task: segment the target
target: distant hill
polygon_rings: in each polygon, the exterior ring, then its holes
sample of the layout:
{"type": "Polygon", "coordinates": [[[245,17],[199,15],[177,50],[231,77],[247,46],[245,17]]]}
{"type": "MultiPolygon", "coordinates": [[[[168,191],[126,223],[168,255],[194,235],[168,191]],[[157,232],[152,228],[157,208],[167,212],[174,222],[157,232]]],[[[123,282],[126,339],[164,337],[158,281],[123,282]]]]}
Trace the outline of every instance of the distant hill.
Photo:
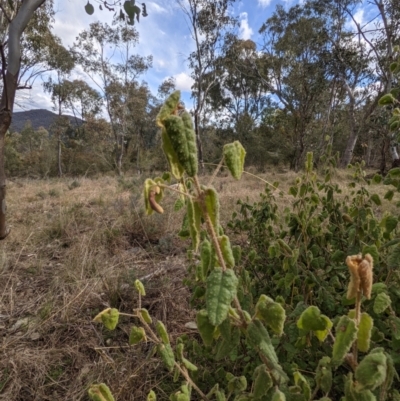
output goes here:
{"type": "MultiPolygon", "coordinates": [[[[36,131],[39,127],[43,127],[48,131],[58,115],[48,110],[44,109],[35,109],[37,110],[32,110],[20,112],[14,112],[12,118],[12,122],[10,130],[12,132],[21,132],[27,122],[30,121],[33,127],[36,131]]],[[[80,118],[76,118],[73,116],[66,115],[70,118],[71,125],[75,126],[80,125],[84,122],[80,118]]]]}

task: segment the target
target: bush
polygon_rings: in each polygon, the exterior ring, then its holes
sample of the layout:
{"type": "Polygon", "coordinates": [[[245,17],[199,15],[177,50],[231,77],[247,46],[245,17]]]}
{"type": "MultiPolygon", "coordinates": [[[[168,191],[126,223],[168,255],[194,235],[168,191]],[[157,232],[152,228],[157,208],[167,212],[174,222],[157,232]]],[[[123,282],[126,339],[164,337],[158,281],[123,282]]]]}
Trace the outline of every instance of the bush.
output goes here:
{"type": "MultiPolygon", "coordinates": [[[[398,262],[400,254],[400,240],[398,236],[398,218],[388,213],[376,217],[375,208],[383,203],[378,194],[371,194],[361,165],[355,166],[351,192],[344,195],[338,185],[332,182],[336,160],[329,152],[325,155],[326,171],[322,181],[313,170],[313,155],[308,153],[305,172],[290,189],[285,208],[280,207],[271,188],[266,188],[260,202],[254,205],[240,202],[240,213],[235,215],[228,228],[234,233],[247,233],[248,239],[242,247],[232,246],[219,221],[220,206],[217,192],[210,186],[203,186],[199,183],[191,122],[174,114],[180,98],[177,91],[167,100],[158,117],[158,122],[163,128],[163,146],[168,158],[172,173],[179,182],[175,209],[186,208],[186,215],[179,235],[192,238],[191,267],[192,304],[197,309],[196,326],[200,337],[184,335],[173,345],[163,322],[155,322],[141,303],[146,288],[137,280],[138,306],[131,316],[139,323],[132,328],[129,339],[131,345],[149,340],[175,382],[182,376],[184,382],[168,398],[173,401],[185,401],[194,398],[225,400],[300,401],[317,400],[400,400],[397,370],[400,366],[400,319],[396,315],[400,300],[398,262]]],[[[146,213],[163,212],[160,203],[171,176],[165,175],[145,182],[146,213]]],[[[234,178],[240,178],[243,168],[245,151],[237,141],[224,147],[224,161],[234,178]]],[[[118,323],[119,311],[108,308],[94,319],[113,330],[118,323]]],[[[92,387],[88,394],[95,400],[96,391],[103,391],[105,400],[113,399],[109,390],[103,383],[92,387]]],[[[146,399],[155,400],[157,395],[152,390],[146,399]]],[[[377,175],[372,181],[378,184],[382,179],[377,175]]]]}

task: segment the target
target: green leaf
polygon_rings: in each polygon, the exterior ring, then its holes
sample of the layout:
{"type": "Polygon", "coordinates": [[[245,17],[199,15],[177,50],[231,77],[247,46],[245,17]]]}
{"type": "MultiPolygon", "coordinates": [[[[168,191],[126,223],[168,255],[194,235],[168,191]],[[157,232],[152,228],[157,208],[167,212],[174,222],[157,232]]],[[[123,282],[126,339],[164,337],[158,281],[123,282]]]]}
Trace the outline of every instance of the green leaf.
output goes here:
{"type": "Polygon", "coordinates": [[[358,328],[357,342],[358,348],[361,352],[368,352],[368,351],[370,347],[370,343],[372,332],[373,324],[373,320],[369,314],[365,312],[361,314],[360,321],[358,328]]]}
{"type": "Polygon", "coordinates": [[[146,334],[144,328],[142,327],[133,326],[130,333],[129,338],[129,345],[133,345],[137,344],[142,341],[146,341],[146,334]]]}
{"type": "Polygon", "coordinates": [[[376,397],[374,395],[370,390],[358,391],[356,385],[353,381],[352,374],[350,373],[345,383],[345,397],[344,401],[376,401],[376,397]]]}
{"type": "Polygon", "coordinates": [[[375,184],[380,184],[382,181],[382,176],[379,174],[375,174],[373,178],[372,177],[372,182],[375,184]]]}
{"type": "Polygon", "coordinates": [[[139,311],[144,321],[149,324],[152,323],[152,319],[148,311],[146,310],[148,309],[143,308],[141,309],[139,310],[141,311],[139,311]]]}
{"type": "Polygon", "coordinates": [[[300,388],[305,400],[308,401],[311,399],[311,389],[309,384],[307,380],[299,371],[295,371],[293,374],[295,382],[295,385],[300,388]]]}
{"type": "Polygon", "coordinates": [[[391,301],[390,296],[383,292],[377,295],[374,302],[373,309],[376,314],[378,314],[382,313],[391,305],[391,301]]]}
{"type": "Polygon", "coordinates": [[[377,248],[376,245],[365,245],[362,250],[362,255],[365,257],[366,254],[370,254],[372,257],[374,262],[377,263],[379,259],[379,253],[377,248]]]}
{"type": "Polygon", "coordinates": [[[273,382],[271,377],[268,371],[266,366],[263,364],[255,368],[253,375],[254,383],[253,388],[253,392],[252,394],[255,399],[260,398],[264,396],[273,386],[273,382]]]}
{"type": "Polygon", "coordinates": [[[164,125],[172,146],[180,163],[184,168],[189,177],[193,177],[197,174],[198,166],[196,141],[194,131],[189,126],[187,120],[191,118],[190,116],[184,120],[184,113],[182,117],[175,115],[170,115],[163,120],[164,125]]]}
{"type": "Polygon", "coordinates": [[[395,167],[397,168],[393,168],[388,171],[388,176],[390,176],[392,178],[400,178],[400,167],[395,167]]]}
{"type": "Polygon", "coordinates": [[[196,318],[197,328],[198,328],[200,335],[203,341],[206,346],[210,346],[212,344],[214,336],[215,326],[210,323],[207,311],[205,310],[201,310],[197,313],[196,318]]]}
{"type": "Polygon", "coordinates": [[[326,330],[329,326],[330,320],[325,315],[321,315],[320,310],[315,306],[311,306],[304,310],[299,319],[297,323],[297,327],[303,330],[310,331],[322,331],[326,330]]]}
{"type": "Polygon", "coordinates": [[[237,291],[238,280],[233,270],[229,269],[222,271],[222,269],[218,268],[209,275],[207,279],[206,302],[207,309],[209,320],[212,325],[217,326],[223,322],[226,318],[232,301],[235,298],[237,291]]]}
{"type": "Polygon", "coordinates": [[[166,130],[164,126],[161,133],[162,143],[162,148],[164,153],[166,157],[172,174],[177,180],[181,179],[184,173],[184,168],[180,163],[177,155],[173,147],[166,130]]]}
{"type": "Polygon", "coordinates": [[[118,323],[119,317],[119,312],[117,309],[113,308],[107,308],[98,314],[93,320],[97,322],[102,322],[106,328],[110,330],[114,330],[116,327],[118,323]]]}
{"type": "Polygon", "coordinates": [[[134,284],[135,286],[135,287],[141,296],[145,296],[146,295],[144,286],[140,280],[136,279],[134,284]]]}
{"type": "Polygon", "coordinates": [[[147,396],[146,401],[156,401],[157,399],[155,392],[152,390],[151,389],[147,396]]]}
{"type": "Polygon", "coordinates": [[[94,12],[94,8],[92,4],[90,4],[89,0],[85,7],[85,12],[86,10],[87,14],[92,15],[94,12]]]}
{"type": "Polygon", "coordinates": [[[255,319],[249,323],[247,327],[247,340],[249,344],[255,348],[258,352],[262,353],[268,362],[268,366],[270,373],[274,378],[275,381],[283,383],[287,381],[287,376],[279,364],[277,356],[275,350],[273,346],[268,332],[260,320],[255,319]]]}
{"type": "Polygon", "coordinates": [[[184,207],[185,203],[181,198],[178,198],[175,203],[174,206],[174,211],[176,212],[180,210],[184,207]]]}
{"type": "Polygon", "coordinates": [[[315,381],[319,388],[326,394],[331,390],[332,382],[332,377],[331,360],[329,357],[325,356],[326,357],[322,357],[318,364],[316,372],[315,381]]]}
{"type": "Polygon", "coordinates": [[[228,317],[219,327],[221,333],[222,341],[219,341],[216,348],[216,353],[215,358],[217,362],[232,353],[232,351],[236,351],[238,346],[240,342],[240,330],[236,327],[230,327],[230,321],[228,317]],[[222,328],[226,321],[227,326],[231,329],[229,335],[229,336],[223,334],[222,328]]]}
{"type": "Polygon", "coordinates": [[[212,258],[213,256],[211,243],[206,239],[202,242],[200,249],[200,263],[197,270],[197,276],[196,278],[202,281],[203,281],[207,278],[208,272],[212,266],[212,258]]]}
{"type": "Polygon", "coordinates": [[[373,390],[383,384],[386,378],[387,363],[387,359],[386,355],[382,352],[378,352],[376,353],[372,353],[364,357],[357,367],[355,373],[355,378],[357,381],[357,390],[373,390]]]}
{"type": "Polygon", "coordinates": [[[261,295],[256,305],[256,317],[263,321],[267,326],[271,328],[273,332],[279,336],[281,336],[283,333],[284,324],[286,319],[286,314],[285,310],[280,303],[275,302],[270,298],[265,295],[261,295]]]}
{"type": "Polygon", "coordinates": [[[386,94],[380,98],[378,104],[379,102],[379,105],[383,106],[387,105],[392,104],[395,102],[395,99],[392,94],[386,94]]]}
{"type": "Polygon", "coordinates": [[[133,25],[135,14],[138,22],[139,22],[139,16],[141,11],[140,8],[135,5],[131,0],[126,0],[128,1],[125,1],[123,6],[125,11],[129,17],[129,18],[133,25]]]}
{"type": "Polygon", "coordinates": [[[239,141],[234,141],[233,143],[227,144],[223,148],[223,154],[225,163],[232,175],[236,179],[240,179],[243,172],[244,167],[244,163],[246,152],[242,145],[241,145],[239,141]]]}
{"type": "Polygon", "coordinates": [[[171,344],[157,344],[157,351],[162,360],[169,371],[172,372],[172,371],[174,367],[175,359],[173,351],[170,345],[171,344]]]}
{"type": "Polygon", "coordinates": [[[191,237],[194,250],[197,252],[200,242],[201,216],[201,212],[199,204],[191,199],[188,199],[187,205],[187,209],[188,225],[191,237]]]}
{"type": "Polygon", "coordinates": [[[333,350],[332,363],[337,366],[341,364],[345,356],[349,351],[352,345],[357,338],[358,330],[355,321],[347,316],[342,316],[336,326],[336,336],[335,341],[333,346],[333,350]]]}
{"type": "Polygon", "coordinates": [[[106,384],[102,383],[100,384],[95,384],[91,385],[88,391],[89,398],[93,401],[115,401],[115,400],[109,388],[106,384]]]}
{"type": "Polygon", "coordinates": [[[229,239],[230,238],[225,235],[218,237],[218,241],[222,254],[224,260],[227,268],[232,268],[235,266],[235,261],[229,239]]]}
{"type": "Polygon", "coordinates": [[[272,397],[271,401],[286,401],[286,399],[285,394],[278,389],[276,389],[275,392],[272,397]]]}
{"type": "Polygon", "coordinates": [[[247,381],[245,376],[242,376],[238,377],[234,377],[228,381],[228,388],[229,392],[237,393],[246,390],[247,386],[247,381]]]}
{"type": "Polygon", "coordinates": [[[389,268],[396,268],[400,266],[400,244],[397,244],[397,245],[393,247],[388,257],[388,264],[389,268]]]}
{"type": "Polygon", "coordinates": [[[389,190],[389,192],[388,190],[384,196],[384,199],[386,199],[390,201],[392,200],[394,195],[394,191],[393,190],[389,190]]]}
{"type": "Polygon", "coordinates": [[[390,324],[392,329],[392,335],[396,340],[400,340],[400,318],[392,315],[392,316],[389,317],[390,324]]]}
{"type": "Polygon", "coordinates": [[[377,205],[379,206],[382,205],[381,199],[380,199],[379,195],[375,194],[373,194],[370,199],[377,205]]]}
{"type": "Polygon", "coordinates": [[[211,222],[217,234],[218,235],[220,224],[219,217],[220,203],[219,205],[218,195],[215,189],[213,188],[206,188],[204,191],[204,199],[206,210],[211,220],[211,222]]]}
{"type": "Polygon", "coordinates": [[[391,215],[387,215],[384,220],[386,232],[390,233],[396,229],[398,222],[398,218],[395,217],[391,215]]]}
{"type": "Polygon", "coordinates": [[[165,326],[162,321],[157,321],[156,328],[156,330],[161,339],[164,344],[170,344],[169,336],[165,326]]]}

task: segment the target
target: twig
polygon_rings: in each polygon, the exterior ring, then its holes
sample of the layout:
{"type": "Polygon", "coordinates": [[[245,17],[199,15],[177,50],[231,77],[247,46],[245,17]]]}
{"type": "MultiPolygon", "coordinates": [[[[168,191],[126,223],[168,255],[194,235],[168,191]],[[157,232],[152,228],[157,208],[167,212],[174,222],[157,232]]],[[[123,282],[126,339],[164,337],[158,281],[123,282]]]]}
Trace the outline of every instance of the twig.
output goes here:
{"type": "Polygon", "coordinates": [[[10,17],[7,13],[1,2],[0,3],[0,8],[4,14],[4,15],[9,23],[13,22],[12,21],[10,17]]]}

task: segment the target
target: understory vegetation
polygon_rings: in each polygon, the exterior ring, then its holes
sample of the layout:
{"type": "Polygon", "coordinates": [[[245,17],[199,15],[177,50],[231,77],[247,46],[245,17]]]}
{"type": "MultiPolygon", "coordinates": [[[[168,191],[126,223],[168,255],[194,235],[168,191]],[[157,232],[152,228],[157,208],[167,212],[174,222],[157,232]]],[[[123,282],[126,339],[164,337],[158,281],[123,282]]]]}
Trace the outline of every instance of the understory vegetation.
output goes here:
{"type": "MultiPolygon", "coordinates": [[[[309,401],[314,400],[400,400],[399,381],[400,318],[397,314],[400,297],[398,218],[398,190],[400,186],[400,168],[392,169],[384,180],[377,174],[366,180],[362,163],[350,167],[351,177],[346,194],[333,180],[338,159],[329,146],[323,158],[324,168],[320,176],[314,171],[312,152],[307,155],[304,174],[297,177],[288,190],[289,200],[282,206],[279,201],[288,196],[279,190],[279,182],[268,183],[258,203],[239,201],[239,208],[225,228],[220,223],[220,211],[224,208],[212,183],[218,168],[207,185],[200,184],[193,127],[184,111],[179,113],[179,92],[175,92],[167,99],[156,120],[162,128],[163,150],[169,162],[171,173],[179,184],[173,186],[173,192],[178,192],[174,210],[186,209],[179,236],[192,239],[189,254],[191,267],[185,281],[191,293],[190,304],[195,311],[195,318],[185,326],[193,330],[177,337],[168,334],[168,320],[153,319],[149,310],[142,305],[147,290],[140,279],[134,282],[138,297],[131,313],[121,313],[117,308],[107,307],[93,319],[112,331],[118,326],[119,318],[124,317],[136,321],[129,333],[129,344],[133,347],[148,343],[150,356],[157,355],[170,375],[148,392],[147,401],[168,398],[172,401],[188,401],[192,399],[217,400],[309,401]],[[374,191],[378,185],[387,189],[382,196],[374,191]],[[393,206],[381,210],[383,202],[394,202],[393,206]]],[[[171,174],[161,176],[144,182],[145,205],[148,214],[165,212],[160,204],[170,186],[171,174]]],[[[243,173],[245,151],[238,141],[223,146],[223,162],[234,178],[239,180],[243,173]]],[[[90,385],[89,396],[93,401],[114,401],[112,392],[106,383],[90,385]]]]}

